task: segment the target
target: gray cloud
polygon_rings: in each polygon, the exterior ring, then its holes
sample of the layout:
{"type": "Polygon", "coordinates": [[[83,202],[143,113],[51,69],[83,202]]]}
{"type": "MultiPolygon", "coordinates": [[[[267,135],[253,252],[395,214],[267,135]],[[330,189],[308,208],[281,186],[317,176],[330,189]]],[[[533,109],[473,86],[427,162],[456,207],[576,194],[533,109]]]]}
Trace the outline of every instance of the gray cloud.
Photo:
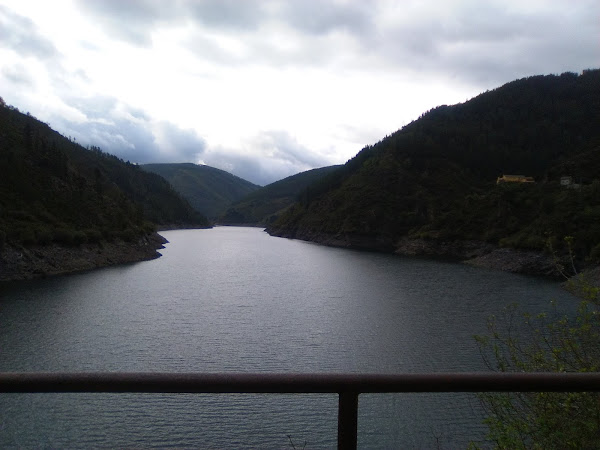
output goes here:
{"type": "Polygon", "coordinates": [[[16,64],[15,66],[7,67],[2,68],[1,74],[9,81],[14,84],[19,85],[25,86],[30,88],[34,86],[34,82],[31,76],[27,70],[24,66],[20,64],[16,64]]]}
{"type": "Polygon", "coordinates": [[[216,148],[214,152],[210,152],[203,155],[202,161],[208,165],[214,167],[219,168],[258,185],[264,186],[271,183],[308,169],[304,167],[298,167],[288,163],[283,163],[280,160],[268,158],[257,158],[256,156],[248,154],[240,154],[230,150],[222,148],[216,148]]]}
{"type": "Polygon", "coordinates": [[[187,0],[172,1],[166,2],[162,0],[107,0],[99,1],[77,0],[80,9],[102,25],[110,35],[114,35],[123,40],[138,46],[148,47],[152,45],[152,33],[159,27],[189,21],[195,22],[197,26],[203,27],[236,30],[256,29],[265,15],[261,2],[250,2],[234,0],[207,0],[203,1],[187,0]]]}
{"type": "Polygon", "coordinates": [[[434,76],[449,76],[462,81],[490,86],[528,75],[585,69],[581,65],[581,61],[600,61],[600,48],[592,42],[598,38],[596,18],[600,13],[600,3],[588,1],[571,2],[572,7],[569,12],[562,11],[560,5],[555,9],[552,3],[533,14],[517,11],[502,3],[464,2],[449,10],[427,11],[431,14],[416,14],[410,22],[400,22],[383,31],[376,40],[365,41],[375,56],[374,61],[390,67],[402,67],[408,71],[434,76]]]}
{"type": "Polygon", "coordinates": [[[303,33],[320,35],[341,29],[353,34],[370,34],[375,25],[372,21],[373,6],[368,2],[350,2],[342,4],[337,2],[317,0],[293,0],[282,2],[280,19],[303,33]]]}
{"type": "Polygon", "coordinates": [[[209,151],[206,141],[193,130],[183,129],[168,121],[154,121],[142,111],[122,104],[116,98],[107,96],[97,96],[89,98],[74,97],[68,98],[67,105],[81,112],[88,120],[74,122],[56,114],[50,117],[51,124],[65,135],[74,137],[83,145],[94,145],[125,160],[138,163],[167,162],[195,162],[202,161],[207,164],[227,171],[257,184],[264,185],[308,169],[332,164],[329,160],[302,145],[286,131],[274,130],[261,133],[249,141],[247,149],[235,149],[216,146],[209,151]]]}
{"type": "Polygon", "coordinates": [[[267,13],[264,2],[231,0],[206,0],[201,2],[191,1],[184,3],[182,10],[188,10],[193,18],[199,22],[210,27],[240,30],[252,30],[257,28],[267,13]]]}
{"type": "Polygon", "coordinates": [[[201,30],[197,30],[183,41],[183,45],[195,56],[205,61],[209,61],[219,65],[233,67],[266,65],[278,69],[286,67],[323,67],[335,60],[336,53],[330,46],[324,45],[320,37],[305,37],[300,44],[284,49],[277,45],[278,41],[283,36],[270,34],[258,35],[248,35],[238,39],[242,43],[245,50],[241,53],[232,51],[220,45],[218,41],[201,30]]]}
{"type": "Polygon", "coordinates": [[[165,160],[162,162],[196,162],[201,157],[205,150],[206,146],[205,140],[199,136],[194,130],[186,129],[182,129],[174,124],[166,121],[162,121],[156,126],[160,135],[159,143],[162,154],[174,159],[165,160]]]}
{"type": "Polygon", "coordinates": [[[391,70],[433,77],[448,76],[460,82],[475,83],[484,88],[516,78],[537,73],[584,69],[579,61],[592,60],[597,65],[600,61],[598,44],[597,18],[600,14],[600,4],[595,0],[583,0],[567,3],[545,3],[535,8],[535,13],[506,2],[455,1],[450,3],[403,2],[397,10],[389,9],[391,4],[371,1],[341,2],[330,0],[268,0],[254,1],[220,0],[164,2],[160,0],[109,0],[100,2],[79,0],[79,5],[107,28],[110,33],[137,45],[151,46],[153,30],[183,21],[193,25],[191,33],[182,43],[201,59],[231,66],[267,64],[275,67],[290,66],[314,66],[355,70],[391,70]],[[216,30],[238,40],[244,51],[236,53],[222,47],[211,33],[216,30]]]}
{"type": "MultiPolygon", "coordinates": [[[[429,82],[451,86],[466,86],[479,92],[522,76],[580,70],[600,65],[597,19],[600,14],[600,3],[596,0],[561,1],[530,4],[526,2],[458,0],[443,2],[406,1],[402,2],[315,0],[172,0],[107,0],[99,1],[75,0],[80,10],[103,29],[108,37],[151,49],[157,31],[182,25],[181,46],[192,51],[190,56],[215,65],[204,64],[198,70],[218,79],[220,70],[267,66],[271,69],[316,69],[313,73],[360,80],[363,73],[371,84],[361,86],[368,90],[384,76],[390,79],[398,78],[398,88],[429,82]]],[[[55,128],[85,144],[98,145],[122,158],[137,162],[196,162],[200,160],[259,184],[266,184],[300,171],[331,164],[327,157],[305,147],[288,132],[281,130],[266,131],[249,140],[245,149],[223,148],[218,142],[209,144],[194,131],[182,129],[171,122],[154,120],[141,110],[133,108],[110,96],[85,97],[75,89],[93,90],[94,76],[63,62],[63,58],[48,36],[43,36],[33,21],[0,5],[0,45],[24,57],[33,57],[42,62],[53,90],[51,94],[66,104],[43,105],[49,120],[55,128]]],[[[5,96],[37,114],[33,90],[42,80],[25,59],[19,64],[1,66],[0,76],[9,88],[5,96]]],[[[345,142],[372,143],[383,136],[374,136],[378,131],[359,123],[331,131],[345,142]]],[[[101,50],[83,36],[79,46],[90,51],[101,50]]],[[[251,76],[245,89],[253,90],[251,76]]],[[[316,105],[327,98],[315,98],[316,105]]]]}
{"type": "Polygon", "coordinates": [[[321,156],[311,151],[300,143],[286,131],[282,130],[274,130],[261,133],[255,140],[256,146],[264,154],[270,155],[272,159],[277,159],[283,163],[298,167],[304,167],[303,171],[312,168],[327,165],[327,161],[321,156]]]}
{"type": "Polygon", "coordinates": [[[227,65],[268,63],[274,65],[324,64],[340,53],[340,48],[333,48],[323,40],[328,33],[339,30],[359,37],[363,34],[369,35],[374,31],[373,8],[364,2],[343,4],[330,0],[259,1],[215,0],[198,1],[186,0],[167,2],[156,0],[109,0],[100,2],[79,0],[80,9],[102,25],[108,34],[135,45],[148,47],[152,45],[152,33],[160,27],[185,22],[193,24],[192,34],[184,40],[184,45],[200,58],[227,65]],[[210,34],[214,30],[239,40],[247,49],[243,55],[234,54],[219,45],[210,34]],[[252,32],[270,23],[284,25],[275,32],[268,32],[262,28],[260,36],[252,32]],[[295,48],[283,50],[277,45],[282,40],[299,42],[295,48]]]}
{"type": "Polygon", "coordinates": [[[106,0],[98,1],[78,0],[77,3],[81,11],[89,15],[105,27],[109,35],[113,35],[134,45],[146,47],[152,45],[152,33],[159,24],[177,19],[177,6],[179,2],[167,2],[160,0],[106,0]]]}
{"type": "Polygon", "coordinates": [[[33,56],[42,60],[48,60],[58,57],[59,53],[51,41],[40,34],[36,26],[31,19],[17,14],[5,7],[0,5],[0,46],[8,48],[23,56],[33,56]]]}
{"type": "Polygon", "coordinates": [[[263,186],[272,182],[280,178],[278,171],[269,166],[267,162],[252,155],[246,155],[237,153],[233,150],[218,146],[212,151],[208,152],[203,155],[202,160],[206,165],[224,170],[253,183],[263,186]]]}
{"type": "Polygon", "coordinates": [[[327,166],[333,164],[329,159],[310,150],[301,144],[286,131],[278,130],[271,130],[259,134],[248,143],[246,149],[234,149],[217,146],[206,152],[202,155],[203,162],[211,166],[225,170],[247,180],[260,185],[266,185],[294,174],[314,168],[327,166]]]}
{"type": "Polygon", "coordinates": [[[51,123],[64,134],[75,137],[83,145],[94,145],[125,160],[139,163],[162,162],[196,162],[206,147],[206,142],[192,130],[185,130],[167,121],[154,121],[141,110],[121,104],[117,99],[107,96],[97,96],[89,98],[73,97],[68,99],[67,104],[84,114],[87,120],[75,122],[56,114],[50,117],[51,123]]]}
{"type": "Polygon", "coordinates": [[[97,95],[85,98],[86,97],[70,96],[65,96],[65,101],[71,106],[78,110],[84,112],[87,117],[92,120],[97,119],[108,119],[112,114],[118,103],[118,101],[115,97],[97,95]]]}

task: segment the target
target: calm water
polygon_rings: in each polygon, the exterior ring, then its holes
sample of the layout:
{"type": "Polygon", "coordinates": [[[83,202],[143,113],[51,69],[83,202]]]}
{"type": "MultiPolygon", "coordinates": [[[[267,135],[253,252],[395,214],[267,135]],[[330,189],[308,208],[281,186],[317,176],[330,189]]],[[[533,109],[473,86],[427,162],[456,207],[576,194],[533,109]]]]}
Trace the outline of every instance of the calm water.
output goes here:
{"type": "MultiPolygon", "coordinates": [[[[532,313],[548,309],[551,298],[557,300],[560,308],[570,312],[577,302],[554,282],[446,263],[324,247],[304,242],[271,237],[257,228],[220,227],[210,230],[181,230],[162,233],[170,242],[157,260],[50,279],[0,285],[0,371],[329,372],[375,373],[468,371],[485,370],[472,335],[485,333],[486,318],[516,300],[532,313]]],[[[245,447],[282,448],[290,446],[289,434],[297,448],[335,448],[337,428],[337,395],[301,395],[7,394],[0,396],[0,446],[39,447],[245,447]]],[[[480,408],[475,397],[465,394],[378,394],[359,397],[359,447],[371,448],[456,448],[483,437],[480,408]]]]}

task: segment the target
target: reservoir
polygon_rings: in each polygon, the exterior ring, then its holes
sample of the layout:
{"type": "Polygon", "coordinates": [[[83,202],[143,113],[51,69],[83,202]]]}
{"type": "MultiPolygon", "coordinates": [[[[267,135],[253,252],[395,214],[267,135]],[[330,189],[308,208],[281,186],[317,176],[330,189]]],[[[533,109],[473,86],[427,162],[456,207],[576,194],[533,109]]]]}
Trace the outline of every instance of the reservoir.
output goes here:
{"type": "MultiPolygon", "coordinates": [[[[322,373],[407,373],[487,371],[473,336],[486,333],[486,319],[516,301],[524,312],[547,312],[553,299],[560,311],[571,314],[578,301],[552,281],[476,268],[461,264],[331,248],[305,242],[272,237],[258,228],[220,227],[208,230],[179,230],[160,233],[169,240],[160,259],[54,278],[0,284],[0,371],[207,372],[322,373]]],[[[335,448],[337,433],[337,395],[305,394],[159,394],[0,394],[0,447],[131,447],[270,448],[303,448],[335,448]]],[[[359,398],[359,448],[457,448],[484,439],[483,413],[475,394],[362,394],[359,398]]]]}

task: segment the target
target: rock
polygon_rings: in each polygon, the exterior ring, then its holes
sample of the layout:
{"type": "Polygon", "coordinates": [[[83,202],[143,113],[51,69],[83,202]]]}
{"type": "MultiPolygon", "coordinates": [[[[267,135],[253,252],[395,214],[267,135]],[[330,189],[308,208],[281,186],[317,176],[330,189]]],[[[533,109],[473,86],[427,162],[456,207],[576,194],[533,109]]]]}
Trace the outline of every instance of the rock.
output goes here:
{"type": "Polygon", "coordinates": [[[406,237],[399,240],[396,245],[394,253],[401,255],[412,256],[429,256],[449,258],[463,260],[473,258],[487,254],[495,249],[494,245],[481,241],[476,241],[472,240],[466,241],[441,241],[429,239],[415,238],[410,238],[406,237]]]}
{"type": "Polygon", "coordinates": [[[561,276],[554,260],[551,256],[539,251],[529,251],[505,248],[497,248],[489,253],[464,261],[474,266],[483,267],[515,273],[556,277],[561,276]]]}
{"type": "Polygon", "coordinates": [[[472,240],[443,241],[434,239],[430,239],[403,237],[393,245],[391,241],[381,236],[366,236],[343,234],[330,234],[306,231],[298,232],[284,232],[266,229],[271,235],[312,241],[325,245],[374,251],[393,252],[398,255],[413,256],[420,256],[451,259],[464,262],[470,265],[504,271],[531,275],[548,276],[557,278],[561,277],[554,260],[551,256],[541,251],[536,251],[502,248],[488,242],[472,240]]]}
{"type": "Polygon", "coordinates": [[[167,241],[160,234],[156,233],[142,237],[135,242],[116,241],[93,244],[85,244],[75,247],[66,247],[53,244],[45,246],[19,247],[6,244],[0,252],[0,281],[21,280],[93,269],[110,265],[154,259],[161,255],[155,250],[162,248],[167,241]]]}
{"type": "Polygon", "coordinates": [[[291,232],[268,229],[265,230],[272,236],[310,241],[328,246],[362,250],[366,250],[384,252],[392,252],[394,247],[392,240],[384,236],[378,235],[367,235],[352,233],[339,233],[333,234],[307,230],[291,232]]]}

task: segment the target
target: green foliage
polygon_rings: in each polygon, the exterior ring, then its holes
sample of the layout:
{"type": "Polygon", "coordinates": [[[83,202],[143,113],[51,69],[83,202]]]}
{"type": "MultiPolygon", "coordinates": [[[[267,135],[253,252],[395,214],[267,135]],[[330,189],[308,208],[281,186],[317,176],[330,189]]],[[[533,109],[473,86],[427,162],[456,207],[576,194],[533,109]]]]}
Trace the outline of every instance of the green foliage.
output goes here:
{"type": "Polygon", "coordinates": [[[37,244],[42,245],[46,245],[50,244],[53,240],[53,234],[51,230],[47,227],[43,226],[36,231],[36,240],[37,244]]]}
{"type": "Polygon", "coordinates": [[[258,186],[222,170],[207,166],[188,163],[180,164],[148,164],[141,166],[144,170],[158,174],[167,180],[177,192],[185,198],[195,210],[208,217],[213,218],[219,217],[232,203],[257,190],[258,186]]]}
{"type": "Polygon", "coordinates": [[[94,229],[86,229],[85,232],[86,238],[88,243],[99,243],[102,239],[102,233],[100,230],[94,229]]]}
{"type": "Polygon", "coordinates": [[[600,243],[593,247],[590,253],[590,257],[589,258],[592,263],[596,264],[600,263],[600,243]]]}
{"type": "MultiPolygon", "coordinates": [[[[436,107],[408,125],[372,146],[367,146],[343,166],[310,186],[310,201],[303,201],[303,213],[291,209],[267,228],[270,233],[279,235],[346,234],[368,235],[388,242],[392,245],[404,236],[427,236],[431,239],[448,240],[480,240],[511,247],[540,250],[544,248],[547,234],[573,236],[577,245],[573,250],[578,261],[583,263],[600,241],[600,154],[600,70],[593,70],[580,75],[540,76],[514,81],[462,104],[436,107]],[[497,185],[496,178],[504,174],[521,174],[535,177],[535,184],[508,183],[497,185]],[[562,175],[570,175],[581,186],[571,189],[559,184],[562,175]]],[[[555,251],[567,251],[562,242],[555,251]]]]}
{"type": "Polygon", "coordinates": [[[272,183],[249,194],[229,207],[225,213],[220,217],[219,222],[227,224],[241,224],[266,225],[276,220],[277,215],[297,201],[306,206],[311,202],[313,185],[337,170],[341,166],[330,166],[303,172],[272,183]]]}
{"type": "Polygon", "coordinates": [[[69,246],[75,244],[75,238],[74,231],[70,229],[66,228],[59,228],[54,231],[53,238],[52,240],[56,243],[69,246]]]}
{"type": "MultiPolygon", "coordinates": [[[[503,372],[596,372],[600,370],[600,317],[600,289],[591,285],[583,276],[571,280],[572,286],[583,298],[574,318],[559,315],[555,308],[548,314],[544,313],[536,316],[525,314],[519,319],[516,306],[509,307],[501,318],[492,317],[488,323],[489,335],[476,337],[488,366],[492,369],[503,372]]],[[[499,449],[598,448],[600,440],[600,393],[485,393],[479,395],[488,415],[485,421],[489,429],[488,437],[499,449]]]]}
{"type": "Polygon", "coordinates": [[[137,166],[127,163],[94,147],[88,150],[64,137],[33,117],[22,114],[15,108],[3,106],[0,110],[0,222],[3,243],[31,246],[58,243],[64,245],[78,245],[118,237],[122,230],[128,230],[127,238],[149,232],[148,222],[163,225],[209,226],[207,220],[192,209],[170,186],[162,177],[139,170],[137,166]]]}

